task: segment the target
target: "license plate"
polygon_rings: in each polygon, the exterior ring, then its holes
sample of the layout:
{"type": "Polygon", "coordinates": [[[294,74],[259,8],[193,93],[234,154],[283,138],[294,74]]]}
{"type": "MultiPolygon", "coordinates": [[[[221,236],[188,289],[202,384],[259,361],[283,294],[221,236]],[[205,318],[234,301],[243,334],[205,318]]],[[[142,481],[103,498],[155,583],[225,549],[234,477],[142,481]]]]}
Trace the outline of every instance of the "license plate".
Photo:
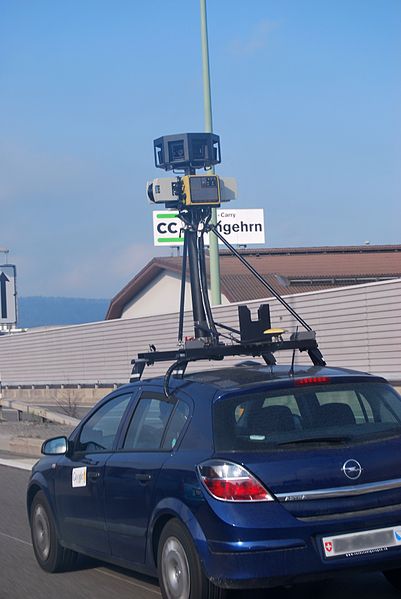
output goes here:
{"type": "Polygon", "coordinates": [[[322,543],[325,557],[328,558],[344,555],[349,556],[361,555],[373,553],[378,553],[392,547],[401,546],[401,525],[393,527],[366,531],[354,533],[324,537],[322,543]]]}

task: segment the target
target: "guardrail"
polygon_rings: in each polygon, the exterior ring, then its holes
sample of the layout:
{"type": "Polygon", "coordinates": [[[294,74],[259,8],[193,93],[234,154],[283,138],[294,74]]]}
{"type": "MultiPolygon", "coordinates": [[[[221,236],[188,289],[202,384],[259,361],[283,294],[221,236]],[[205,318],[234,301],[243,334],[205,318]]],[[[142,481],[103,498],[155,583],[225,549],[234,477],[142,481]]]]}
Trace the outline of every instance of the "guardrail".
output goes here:
{"type": "Polygon", "coordinates": [[[36,416],[48,421],[67,426],[71,426],[73,427],[77,426],[80,420],[67,415],[51,411],[45,408],[28,404],[24,402],[5,399],[7,398],[0,398],[0,406],[4,408],[15,409],[18,413],[18,419],[20,420],[21,413],[24,413],[36,416]]]}

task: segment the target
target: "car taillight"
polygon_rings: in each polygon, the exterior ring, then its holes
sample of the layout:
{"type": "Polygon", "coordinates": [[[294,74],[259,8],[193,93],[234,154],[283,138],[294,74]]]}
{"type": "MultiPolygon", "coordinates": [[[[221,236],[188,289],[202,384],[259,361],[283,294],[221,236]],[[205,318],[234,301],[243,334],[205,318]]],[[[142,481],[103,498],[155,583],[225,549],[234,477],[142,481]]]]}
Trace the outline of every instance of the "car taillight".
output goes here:
{"type": "Polygon", "coordinates": [[[273,497],[256,478],[252,475],[243,467],[234,463],[217,460],[213,460],[204,463],[198,466],[199,474],[202,482],[211,495],[219,500],[228,501],[241,501],[245,502],[260,501],[274,501],[273,497]]]}
{"type": "Polygon", "coordinates": [[[309,385],[314,384],[322,384],[330,382],[330,378],[326,376],[321,376],[319,377],[307,377],[299,379],[295,379],[294,384],[297,386],[309,385]]]}

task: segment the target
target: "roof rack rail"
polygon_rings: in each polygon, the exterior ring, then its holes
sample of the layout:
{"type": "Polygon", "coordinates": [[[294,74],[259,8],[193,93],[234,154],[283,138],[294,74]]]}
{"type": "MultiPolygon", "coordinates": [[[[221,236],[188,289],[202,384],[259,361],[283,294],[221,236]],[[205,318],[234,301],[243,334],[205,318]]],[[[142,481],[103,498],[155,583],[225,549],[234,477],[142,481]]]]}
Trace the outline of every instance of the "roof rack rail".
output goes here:
{"type": "Polygon", "coordinates": [[[146,366],[150,366],[158,362],[173,362],[173,371],[177,371],[178,376],[183,377],[188,363],[203,360],[222,360],[226,357],[243,356],[262,357],[268,365],[274,365],[276,361],[274,353],[278,351],[289,350],[307,352],[313,364],[319,366],[326,366],[325,362],[317,344],[315,331],[311,330],[293,333],[288,340],[283,340],[281,332],[270,333],[270,338],[262,341],[244,342],[229,345],[222,343],[207,345],[200,339],[192,339],[186,342],[184,346],[175,350],[140,352],[137,357],[130,362],[133,365],[130,382],[140,380],[146,366]]]}

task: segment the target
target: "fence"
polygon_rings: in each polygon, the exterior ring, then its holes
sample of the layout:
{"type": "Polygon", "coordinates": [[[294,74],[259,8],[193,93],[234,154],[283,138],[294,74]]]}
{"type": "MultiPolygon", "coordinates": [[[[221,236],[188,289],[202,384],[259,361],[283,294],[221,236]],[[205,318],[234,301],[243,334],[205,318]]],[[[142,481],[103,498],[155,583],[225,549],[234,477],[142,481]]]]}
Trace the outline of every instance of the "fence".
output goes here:
{"type": "MultiPolygon", "coordinates": [[[[151,342],[160,350],[171,349],[176,346],[178,319],[177,313],[133,319],[124,319],[30,331],[0,337],[0,373],[3,386],[47,386],[56,385],[105,386],[127,382],[130,374],[131,360],[138,352],[147,351],[151,342]]],[[[288,296],[287,300],[316,331],[320,349],[330,366],[344,366],[383,375],[397,383],[401,380],[401,278],[388,281],[288,296]]],[[[272,326],[281,327],[292,333],[298,323],[273,299],[271,305],[272,326]]],[[[214,314],[216,321],[225,323],[234,327],[238,327],[237,304],[215,307],[214,314]]],[[[145,370],[145,377],[164,373],[168,365],[157,364],[145,370]]],[[[192,335],[191,313],[187,312],[184,334],[192,335]]],[[[190,368],[200,369],[212,366],[221,367],[221,363],[197,363],[190,368]]],[[[280,363],[291,362],[291,356],[287,351],[277,357],[280,363]]],[[[307,355],[296,353],[296,363],[310,363],[307,355]]],[[[262,300],[246,302],[255,312],[262,300]]],[[[238,358],[225,359],[225,364],[236,362],[238,358]]]]}

